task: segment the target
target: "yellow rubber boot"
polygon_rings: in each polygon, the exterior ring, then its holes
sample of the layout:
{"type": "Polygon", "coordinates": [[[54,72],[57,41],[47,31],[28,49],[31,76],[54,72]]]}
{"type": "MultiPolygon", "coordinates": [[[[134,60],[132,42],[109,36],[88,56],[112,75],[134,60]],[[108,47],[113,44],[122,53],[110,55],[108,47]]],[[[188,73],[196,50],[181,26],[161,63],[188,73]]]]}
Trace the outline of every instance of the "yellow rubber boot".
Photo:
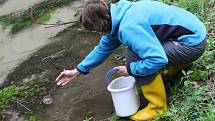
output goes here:
{"type": "Polygon", "coordinates": [[[162,78],[161,79],[161,74],[160,74],[156,76],[155,80],[154,80],[150,83],[146,85],[141,86],[141,89],[143,93],[145,98],[149,101],[148,105],[143,109],[137,112],[137,113],[130,117],[130,119],[137,121],[144,121],[153,119],[157,117],[158,116],[163,115],[166,110],[167,110],[167,106],[166,95],[165,89],[162,78]]]}
{"type": "Polygon", "coordinates": [[[191,65],[192,64],[187,64],[183,65],[173,66],[167,67],[169,68],[165,70],[161,73],[164,74],[166,76],[175,76],[176,75],[181,71],[187,67],[191,65]]]}

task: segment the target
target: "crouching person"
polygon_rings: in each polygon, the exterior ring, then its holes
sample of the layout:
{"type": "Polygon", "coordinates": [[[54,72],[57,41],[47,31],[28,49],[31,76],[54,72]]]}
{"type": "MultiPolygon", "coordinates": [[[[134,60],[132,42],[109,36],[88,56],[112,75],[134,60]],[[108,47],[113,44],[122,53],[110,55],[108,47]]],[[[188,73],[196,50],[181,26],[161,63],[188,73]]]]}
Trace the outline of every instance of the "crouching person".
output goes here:
{"type": "Polygon", "coordinates": [[[127,46],[126,55],[127,65],[115,67],[118,73],[124,75],[129,75],[135,77],[137,84],[141,89],[144,96],[148,103],[148,105],[129,118],[140,121],[153,119],[163,114],[167,109],[167,105],[166,92],[160,72],[164,66],[168,66],[170,68],[164,73],[167,75],[173,75],[200,57],[204,52],[206,45],[206,30],[204,25],[196,16],[185,10],[174,6],[170,6],[159,2],[147,0],[141,0],[137,2],[132,2],[125,0],[121,0],[114,4],[108,3],[104,0],[90,0],[85,7],[83,12],[80,18],[80,22],[84,25],[85,28],[91,31],[96,31],[104,34],[101,39],[99,44],[94,48],[90,54],[86,56],[84,60],[73,70],[64,70],[56,79],[58,85],[64,85],[66,84],[80,74],[88,74],[90,70],[102,63],[113,51],[115,49],[121,45],[127,46]]]}

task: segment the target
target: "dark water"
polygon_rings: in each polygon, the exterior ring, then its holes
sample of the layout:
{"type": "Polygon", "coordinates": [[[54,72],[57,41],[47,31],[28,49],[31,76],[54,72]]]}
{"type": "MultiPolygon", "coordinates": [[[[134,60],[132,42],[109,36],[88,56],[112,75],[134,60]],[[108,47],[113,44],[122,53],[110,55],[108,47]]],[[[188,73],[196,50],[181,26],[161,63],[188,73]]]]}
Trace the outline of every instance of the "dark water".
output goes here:
{"type": "MultiPolygon", "coordinates": [[[[54,85],[50,88],[50,93],[53,98],[53,103],[50,105],[45,105],[44,108],[39,109],[39,121],[81,121],[88,117],[93,117],[97,120],[103,120],[111,116],[114,110],[111,97],[104,84],[104,78],[107,71],[114,66],[114,63],[110,58],[97,68],[93,70],[90,74],[86,75],[82,75],[75,79],[68,85],[64,87],[56,89],[54,85]]],[[[58,35],[54,39],[53,37],[51,43],[45,46],[38,51],[33,54],[30,58],[19,65],[13,72],[8,75],[7,79],[8,85],[11,79],[12,80],[20,81],[25,78],[29,77],[36,74],[42,74],[43,72],[44,77],[48,79],[50,83],[54,83],[54,81],[58,74],[65,68],[70,69],[83,59],[83,57],[89,53],[98,42],[100,38],[100,35],[83,31],[78,27],[71,27],[58,35]]]]}

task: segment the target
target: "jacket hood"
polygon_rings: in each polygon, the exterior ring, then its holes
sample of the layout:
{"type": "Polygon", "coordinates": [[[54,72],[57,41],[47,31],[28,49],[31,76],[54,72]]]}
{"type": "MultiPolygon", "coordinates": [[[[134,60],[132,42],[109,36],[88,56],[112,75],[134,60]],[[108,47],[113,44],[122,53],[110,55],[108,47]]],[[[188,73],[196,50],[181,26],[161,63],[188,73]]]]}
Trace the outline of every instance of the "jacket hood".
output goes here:
{"type": "Polygon", "coordinates": [[[112,36],[113,32],[114,34],[116,30],[118,30],[119,25],[123,17],[126,12],[132,5],[133,4],[129,1],[125,0],[121,0],[115,4],[111,3],[111,5],[110,10],[111,14],[112,28],[110,33],[112,36]]]}

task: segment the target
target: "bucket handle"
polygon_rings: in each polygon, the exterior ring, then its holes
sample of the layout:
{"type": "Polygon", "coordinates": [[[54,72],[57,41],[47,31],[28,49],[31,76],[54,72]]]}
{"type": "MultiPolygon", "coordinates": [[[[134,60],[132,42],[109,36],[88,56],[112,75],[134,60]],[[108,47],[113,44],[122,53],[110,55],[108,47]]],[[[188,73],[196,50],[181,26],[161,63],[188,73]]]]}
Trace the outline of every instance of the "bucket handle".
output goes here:
{"type": "Polygon", "coordinates": [[[113,73],[117,72],[117,69],[115,68],[111,68],[106,74],[105,79],[105,83],[106,87],[111,83],[110,78],[110,77],[113,73]]]}

